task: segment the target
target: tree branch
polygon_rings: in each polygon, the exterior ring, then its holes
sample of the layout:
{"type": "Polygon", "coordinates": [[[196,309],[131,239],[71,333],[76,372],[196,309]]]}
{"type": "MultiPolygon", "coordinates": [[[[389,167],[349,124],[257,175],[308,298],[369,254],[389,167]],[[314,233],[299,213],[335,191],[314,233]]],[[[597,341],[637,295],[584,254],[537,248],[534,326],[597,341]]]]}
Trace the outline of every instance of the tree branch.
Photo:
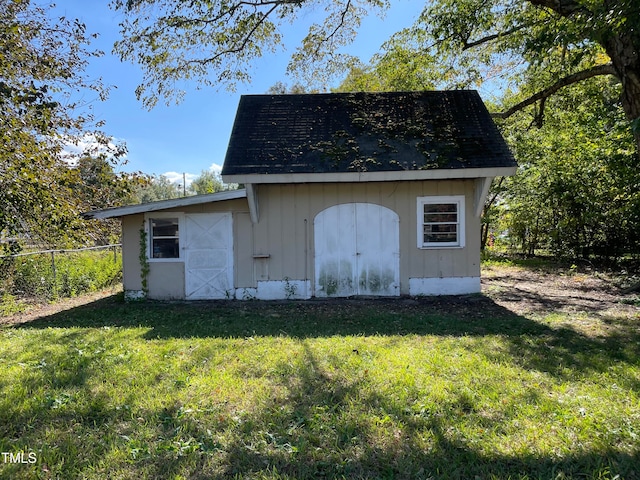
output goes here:
{"type": "MultiPolygon", "coordinates": [[[[244,7],[253,7],[256,11],[261,7],[268,7],[287,5],[301,5],[306,0],[261,0],[256,2],[248,1],[239,1],[233,4],[227,10],[222,10],[215,16],[210,18],[202,17],[193,18],[185,17],[171,17],[173,16],[162,17],[166,20],[164,25],[159,31],[161,32],[168,28],[176,29],[196,25],[209,25],[217,23],[225,17],[231,18],[235,15],[236,11],[244,7]]],[[[274,10],[270,7],[269,12],[274,10]]]]}
{"type": "Polygon", "coordinates": [[[540,100],[546,99],[561,89],[572,84],[597,76],[606,75],[613,75],[617,76],[617,72],[611,63],[597,66],[566,76],[547,88],[531,96],[503,112],[491,114],[495,118],[505,119],[526,107],[540,100]]]}
{"type": "Polygon", "coordinates": [[[346,4],[344,9],[341,14],[341,18],[340,22],[333,31],[325,40],[325,41],[329,41],[337,32],[340,28],[344,25],[346,16],[350,8],[351,4],[351,0],[348,0],[346,4]]]}
{"type": "Polygon", "coordinates": [[[269,2],[272,6],[258,21],[245,36],[240,45],[236,44],[236,46],[226,49],[217,53],[211,57],[203,59],[193,59],[182,62],[175,70],[180,70],[191,64],[195,64],[206,65],[215,61],[224,56],[242,52],[249,43],[253,35],[261,25],[265,22],[269,15],[275,11],[282,2],[269,2]]]}
{"type": "Polygon", "coordinates": [[[536,25],[543,22],[536,22],[530,25],[526,24],[517,26],[503,32],[498,33],[489,35],[474,41],[469,42],[468,40],[464,40],[463,45],[463,51],[501,38],[510,35],[519,31],[526,28],[536,25]]]}
{"type": "Polygon", "coordinates": [[[351,0],[347,0],[347,2],[341,14],[341,18],[339,23],[334,29],[327,37],[320,41],[314,53],[317,56],[320,50],[322,44],[329,42],[335,35],[338,31],[344,25],[346,16],[351,6],[351,0]]]}

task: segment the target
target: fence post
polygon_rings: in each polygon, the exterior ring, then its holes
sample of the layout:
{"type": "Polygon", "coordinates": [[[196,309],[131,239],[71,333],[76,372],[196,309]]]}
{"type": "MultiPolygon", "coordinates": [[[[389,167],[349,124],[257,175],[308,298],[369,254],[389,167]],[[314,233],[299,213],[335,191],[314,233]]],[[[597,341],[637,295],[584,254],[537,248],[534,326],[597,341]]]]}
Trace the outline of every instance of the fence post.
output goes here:
{"type": "Polygon", "coordinates": [[[117,263],[117,249],[116,245],[113,245],[113,251],[114,263],[117,263]]]}
{"type": "Polygon", "coordinates": [[[53,280],[53,284],[52,289],[54,298],[58,297],[57,296],[57,280],[55,260],[55,251],[51,251],[52,267],[53,280]]]}

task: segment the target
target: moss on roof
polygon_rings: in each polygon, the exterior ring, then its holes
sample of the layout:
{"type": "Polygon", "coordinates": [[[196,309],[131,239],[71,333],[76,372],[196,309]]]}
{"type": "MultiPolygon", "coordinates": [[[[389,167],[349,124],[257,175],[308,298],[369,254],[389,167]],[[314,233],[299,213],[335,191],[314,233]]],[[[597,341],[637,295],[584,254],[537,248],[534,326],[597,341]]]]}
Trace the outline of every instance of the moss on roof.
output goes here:
{"type": "Polygon", "coordinates": [[[359,172],[498,167],[509,167],[517,164],[477,92],[465,90],[455,91],[281,95],[246,95],[241,98],[223,168],[222,175],[294,173],[359,172]]]}

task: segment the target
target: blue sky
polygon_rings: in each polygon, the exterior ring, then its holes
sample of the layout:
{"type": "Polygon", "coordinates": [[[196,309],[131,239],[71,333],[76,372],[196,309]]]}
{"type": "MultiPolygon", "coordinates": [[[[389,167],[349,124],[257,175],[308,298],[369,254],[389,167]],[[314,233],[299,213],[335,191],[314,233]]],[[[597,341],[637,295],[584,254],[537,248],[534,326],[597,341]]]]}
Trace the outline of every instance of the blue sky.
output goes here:
{"type": "MultiPolygon", "coordinates": [[[[108,0],[60,0],[56,8],[56,13],[79,19],[86,24],[88,33],[98,33],[99,37],[91,46],[105,51],[105,56],[91,60],[86,72],[92,77],[102,77],[104,84],[114,86],[106,102],[91,101],[96,118],[105,121],[104,132],[126,143],[128,148],[128,163],[120,169],[126,171],[140,171],[150,174],[163,174],[181,183],[183,172],[191,179],[203,170],[222,165],[240,95],[265,93],[269,87],[279,81],[291,84],[295,80],[285,75],[288,61],[299,40],[306,34],[306,30],[295,25],[285,31],[284,43],[285,51],[264,57],[253,66],[253,78],[251,84],[239,84],[235,92],[212,88],[197,89],[197,84],[190,85],[183,102],[178,105],[165,106],[161,101],[152,111],[145,110],[135,96],[135,89],[142,79],[141,69],[135,64],[123,63],[111,53],[113,43],[118,37],[121,14],[108,9],[108,0]]],[[[384,18],[371,15],[364,20],[357,39],[346,51],[366,62],[393,33],[412,24],[424,6],[424,1],[406,0],[395,0],[384,18]]]]}

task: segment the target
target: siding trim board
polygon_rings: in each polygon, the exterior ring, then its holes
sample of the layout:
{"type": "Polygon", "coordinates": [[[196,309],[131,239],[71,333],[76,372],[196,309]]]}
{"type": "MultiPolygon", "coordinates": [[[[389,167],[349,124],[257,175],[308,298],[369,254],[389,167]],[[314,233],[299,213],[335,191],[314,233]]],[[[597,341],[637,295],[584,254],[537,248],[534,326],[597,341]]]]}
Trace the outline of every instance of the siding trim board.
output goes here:
{"type": "Polygon", "coordinates": [[[510,176],[516,174],[517,166],[509,167],[499,167],[444,169],[410,170],[374,172],[340,172],[318,173],[282,173],[265,175],[261,174],[233,174],[221,175],[224,181],[230,183],[259,184],[321,183],[349,183],[434,180],[471,179],[502,176],[510,176]]]}
{"type": "Polygon", "coordinates": [[[144,291],[142,290],[125,290],[124,293],[124,297],[126,301],[137,301],[146,299],[146,295],[144,291]]]}
{"type": "Polygon", "coordinates": [[[258,281],[255,291],[255,298],[261,300],[301,299],[307,299],[311,298],[311,282],[308,280],[292,280],[287,278],[283,280],[278,280],[258,281]]]}
{"type": "Polygon", "coordinates": [[[428,296],[451,295],[460,295],[480,293],[481,289],[480,276],[476,277],[460,277],[438,278],[409,278],[409,296],[428,296]]]}
{"type": "Polygon", "coordinates": [[[141,213],[154,212],[176,208],[181,208],[212,203],[244,198],[248,197],[245,189],[238,189],[209,194],[197,195],[174,199],[164,200],[140,204],[124,206],[86,212],[82,214],[83,218],[88,219],[104,219],[120,217],[141,213]]]}
{"type": "Polygon", "coordinates": [[[249,208],[250,216],[252,223],[258,223],[259,221],[258,196],[257,198],[256,185],[249,183],[244,187],[246,188],[247,198],[249,208]]]}
{"type": "Polygon", "coordinates": [[[484,177],[476,179],[475,191],[474,200],[474,215],[479,218],[480,218],[483,210],[486,198],[494,177],[484,177]]]}

